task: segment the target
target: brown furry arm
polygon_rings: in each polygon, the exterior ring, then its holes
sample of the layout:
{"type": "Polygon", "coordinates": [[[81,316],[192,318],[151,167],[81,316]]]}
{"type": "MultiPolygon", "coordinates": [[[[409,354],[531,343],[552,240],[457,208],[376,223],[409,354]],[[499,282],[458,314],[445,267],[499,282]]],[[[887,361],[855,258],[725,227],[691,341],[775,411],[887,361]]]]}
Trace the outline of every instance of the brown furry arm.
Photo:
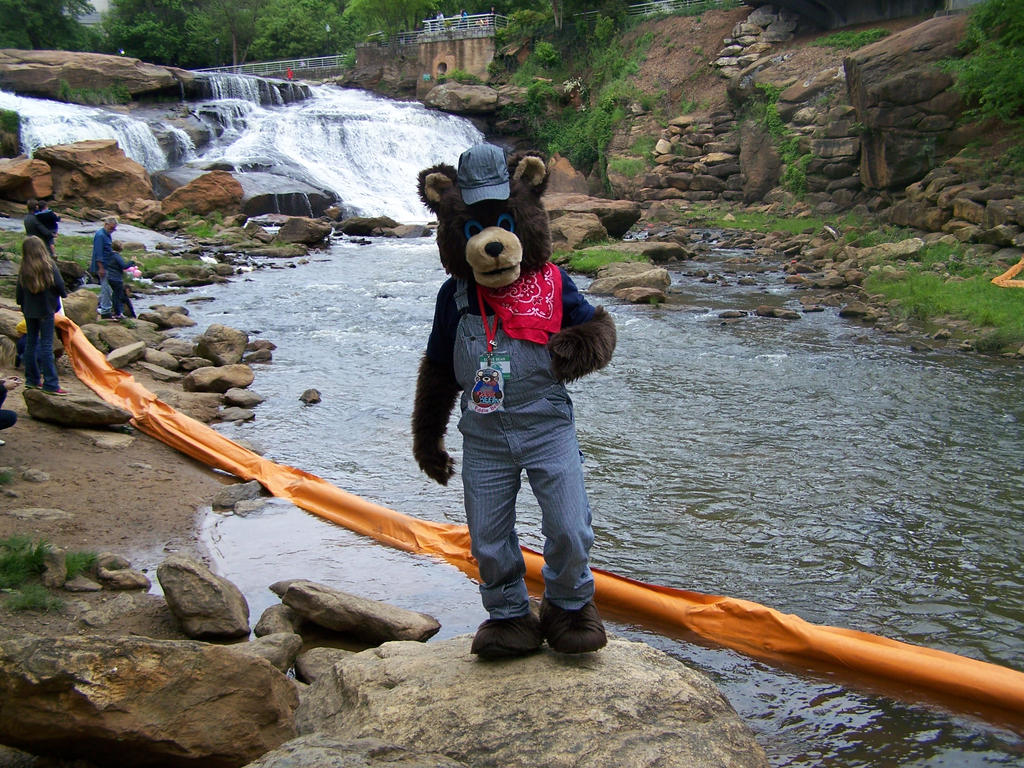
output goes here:
{"type": "Polygon", "coordinates": [[[595,311],[593,318],[588,322],[566,328],[551,337],[547,344],[552,360],[552,369],[557,379],[563,383],[573,381],[604,367],[610,362],[616,345],[616,329],[613,319],[600,305],[595,311]]]}
{"type": "Polygon", "coordinates": [[[444,447],[444,440],[450,415],[457,399],[459,388],[450,371],[423,356],[420,364],[412,418],[413,454],[420,468],[432,479],[445,486],[454,473],[454,462],[444,447]]]}

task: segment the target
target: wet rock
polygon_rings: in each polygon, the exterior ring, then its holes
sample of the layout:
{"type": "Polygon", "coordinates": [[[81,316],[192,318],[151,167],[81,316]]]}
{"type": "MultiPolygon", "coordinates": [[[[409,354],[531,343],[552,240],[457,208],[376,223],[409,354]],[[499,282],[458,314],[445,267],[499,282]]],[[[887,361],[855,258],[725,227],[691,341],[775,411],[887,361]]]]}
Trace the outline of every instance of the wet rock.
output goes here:
{"type": "Polygon", "coordinates": [[[208,360],[217,366],[226,366],[236,364],[240,362],[248,344],[248,335],[243,331],[220,324],[213,324],[195,340],[195,354],[208,360]]]}
{"type": "Polygon", "coordinates": [[[296,633],[302,622],[302,618],[297,613],[287,606],[282,604],[275,604],[266,609],[255,626],[253,632],[256,637],[278,633],[296,633]]]}
{"type": "Polygon", "coordinates": [[[193,559],[180,555],[172,555],[158,566],[157,577],[171,611],[180,623],[185,634],[195,639],[243,637],[249,634],[249,611],[247,602],[238,588],[228,580],[214,574],[203,564],[193,559]]]}
{"type": "Polygon", "coordinates": [[[281,632],[263,636],[249,642],[228,646],[231,650],[265,659],[281,672],[287,672],[293,665],[302,647],[302,638],[297,634],[290,632],[281,632]]]}
{"type": "Polygon", "coordinates": [[[316,388],[311,388],[304,391],[299,398],[304,404],[309,405],[321,403],[321,393],[316,388]]]}
{"type": "Polygon", "coordinates": [[[263,660],[251,658],[224,647],[189,641],[157,640],[128,636],[112,638],[89,637],[29,638],[0,642],[0,687],[5,701],[0,726],[0,742],[42,755],[93,760],[100,753],[105,764],[123,766],[166,765],[198,765],[221,768],[242,765],[296,736],[294,713],[299,700],[293,683],[263,660]]]}
{"type": "Polygon", "coordinates": [[[212,508],[217,509],[231,509],[240,501],[258,499],[263,493],[263,488],[259,481],[253,480],[242,483],[237,483],[226,486],[217,493],[212,501],[212,508]]]}
{"type": "Polygon", "coordinates": [[[371,643],[382,643],[394,640],[407,640],[424,641],[436,634],[440,626],[436,619],[426,614],[353,595],[305,580],[294,580],[280,593],[282,602],[303,618],[325,628],[371,643]]]}
{"type": "Polygon", "coordinates": [[[764,751],[716,686],[707,678],[664,653],[643,644],[613,639],[598,653],[569,657],[545,650],[513,662],[479,663],[469,654],[469,636],[432,643],[391,643],[341,659],[308,688],[296,716],[301,733],[319,732],[352,739],[369,737],[443,753],[477,767],[526,768],[561,765],[594,768],[635,768],[674,765],[692,768],[762,768],[769,764],[764,751]]]}
{"type": "Polygon", "coordinates": [[[251,367],[246,364],[239,364],[219,366],[215,367],[209,366],[195,369],[188,373],[182,380],[182,387],[187,392],[209,392],[222,394],[230,389],[247,387],[253,382],[255,375],[251,367]]]}

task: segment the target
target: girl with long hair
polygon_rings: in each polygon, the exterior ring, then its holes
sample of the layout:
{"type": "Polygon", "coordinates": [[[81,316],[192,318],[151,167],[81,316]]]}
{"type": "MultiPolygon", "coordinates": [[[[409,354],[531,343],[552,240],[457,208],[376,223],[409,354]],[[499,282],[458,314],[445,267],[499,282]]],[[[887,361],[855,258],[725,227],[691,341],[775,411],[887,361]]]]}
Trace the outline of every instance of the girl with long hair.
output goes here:
{"type": "Polygon", "coordinates": [[[23,357],[26,377],[26,389],[43,389],[46,393],[63,395],[68,393],[60,386],[53,353],[54,316],[60,305],[60,299],[67,296],[65,284],[55,263],[50,259],[49,250],[43,240],[35,236],[28,236],[22,244],[22,260],[16,288],[16,300],[22,310],[26,324],[26,345],[23,357]]]}

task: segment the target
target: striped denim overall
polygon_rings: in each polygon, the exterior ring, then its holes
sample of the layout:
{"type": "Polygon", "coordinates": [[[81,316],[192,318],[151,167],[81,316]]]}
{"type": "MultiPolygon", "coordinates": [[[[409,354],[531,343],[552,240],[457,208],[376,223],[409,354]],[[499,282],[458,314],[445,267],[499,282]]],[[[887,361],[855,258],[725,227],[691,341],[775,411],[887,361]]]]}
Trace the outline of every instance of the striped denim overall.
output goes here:
{"type": "Polygon", "coordinates": [[[478,299],[467,295],[467,283],[459,279],[455,298],[460,314],[454,353],[455,375],[463,391],[459,427],[463,437],[463,479],[465,504],[473,554],[479,565],[482,601],[492,620],[524,616],[529,610],[524,563],[515,529],[517,497],[524,469],[542,512],[545,597],[565,610],[578,610],[593,598],[594,584],[588,561],[593,535],[570,396],[550,371],[550,355],[544,345],[508,337],[499,325],[495,350],[511,353],[511,369],[504,396],[504,410],[482,415],[466,407],[487,342],[481,317],[468,313],[469,301],[478,299]]]}

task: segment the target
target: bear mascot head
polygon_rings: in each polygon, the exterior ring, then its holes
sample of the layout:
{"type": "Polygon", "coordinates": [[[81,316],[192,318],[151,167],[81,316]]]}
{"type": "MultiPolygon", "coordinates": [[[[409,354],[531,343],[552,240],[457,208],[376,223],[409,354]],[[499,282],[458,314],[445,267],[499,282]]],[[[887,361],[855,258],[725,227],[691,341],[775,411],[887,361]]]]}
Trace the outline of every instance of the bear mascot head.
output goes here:
{"type": "Polygon", "coordinates": [[[440,163],[419,174],[419,196],[437,218],[437,240],[441,263],[450,277],[438,292],[432,330],[420,365],[412,421],[414,458],[429,477],[445,486],[454,472],[454,462],[443,445],[450,415],[462,391],[463,481],[467,520],[480,575],[480,592],[490,618],[478,628],[471,651],[483,658],[506,658],[536,651],[545,640],[556,651],[575,654],[603,647],[606,634],[593,602],[593,580],[587,563],[593,538],[571,403],[564,384],[608,365],[617,342],[614,321],[603,308],[591,306],[563,270],[552,263],[548,215],[541,200],[548,179],[545,161],[536,151],[517,154],[507,160],[502,149],[490,144],[477,144],[461,154],[458,168],[440,163]],[[530,611],[521,551],[508,545],[507,510],[514,510],[522,471],[527,472],[545,520],[545,595],[538,620],[530,611]]]}

